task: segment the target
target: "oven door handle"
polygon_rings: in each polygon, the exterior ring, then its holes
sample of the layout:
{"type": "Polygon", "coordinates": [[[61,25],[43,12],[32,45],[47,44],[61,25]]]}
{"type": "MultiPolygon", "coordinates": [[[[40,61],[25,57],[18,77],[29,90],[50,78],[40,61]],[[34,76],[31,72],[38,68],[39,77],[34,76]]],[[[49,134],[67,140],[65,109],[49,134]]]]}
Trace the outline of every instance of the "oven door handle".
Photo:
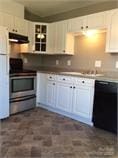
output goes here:
{"type": "Polygon", "coordinates": [[[23,101],[29,100],[37,97],[35,96],[37,95],[30,95],[32,96],[22,97],[21,97],[13,99],[10,100],[10,103],[18,102],[23,101]]]}

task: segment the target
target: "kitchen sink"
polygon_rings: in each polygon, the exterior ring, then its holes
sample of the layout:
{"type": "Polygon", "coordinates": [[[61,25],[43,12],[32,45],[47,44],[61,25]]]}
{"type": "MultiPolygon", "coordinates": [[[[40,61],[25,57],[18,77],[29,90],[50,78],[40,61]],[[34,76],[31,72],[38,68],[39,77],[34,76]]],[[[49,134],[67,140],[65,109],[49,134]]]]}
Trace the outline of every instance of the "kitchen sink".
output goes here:
{"type": "Polygon", "coordinates": [[[102,74],[91,74],[87,73],[75,72],[59,72],[62,74],[75,75],[85,76],[92,77],[99,77],[104,75],[102,74]]]}

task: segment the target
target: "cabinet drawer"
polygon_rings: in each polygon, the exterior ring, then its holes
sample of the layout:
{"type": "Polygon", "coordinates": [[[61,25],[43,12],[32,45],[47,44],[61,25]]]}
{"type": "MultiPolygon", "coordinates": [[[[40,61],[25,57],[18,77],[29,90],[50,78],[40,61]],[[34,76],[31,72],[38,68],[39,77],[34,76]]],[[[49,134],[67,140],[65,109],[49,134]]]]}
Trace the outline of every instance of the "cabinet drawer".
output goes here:
{"type": "Polygon", "coordinates": [[[55,79],[56,81],[56,75],[52,74],[48,74],[47,76],[48,80],[54,81],[55,79]]]}
{"type": "Polygon", "coordinates": [[[61,75],[57,77],[57,80],[61,82],[68,83],[73,83],[73,77],[67,76],[63,76],[61,75]]]}
{"type": "Polygon", "coordinates": [[[75,81],[76,85],[77,84],[83,85],[94,86],[94,80],[93,79],[81,78],[76,78],[75,81]]]}

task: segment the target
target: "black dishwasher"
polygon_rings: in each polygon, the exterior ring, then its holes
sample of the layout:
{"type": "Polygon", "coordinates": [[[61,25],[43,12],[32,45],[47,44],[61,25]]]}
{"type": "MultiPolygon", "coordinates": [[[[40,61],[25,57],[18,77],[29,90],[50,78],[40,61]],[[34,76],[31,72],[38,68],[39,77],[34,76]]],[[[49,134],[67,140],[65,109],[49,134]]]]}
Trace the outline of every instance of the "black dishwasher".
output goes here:
{"type": "Polygon", "coordinates": [[[93,115],[93,122],[94,126],[111,132],[116,133],[117,133],[117,107],[118,89],[118,84],[114,82],[99,81],[95,81],[95,93],[94,98],[93,115]]]}

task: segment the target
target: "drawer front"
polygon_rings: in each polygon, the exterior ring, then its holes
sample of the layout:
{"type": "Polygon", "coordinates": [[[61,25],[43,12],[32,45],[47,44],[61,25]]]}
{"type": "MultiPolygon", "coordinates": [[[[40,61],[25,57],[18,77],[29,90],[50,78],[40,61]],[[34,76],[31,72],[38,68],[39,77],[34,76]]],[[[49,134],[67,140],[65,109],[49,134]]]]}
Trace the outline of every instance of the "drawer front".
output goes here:
{"type": "Polygon", "coordinates": [[[56,75],[52,74],[48,74],[47,77],[48,80],[52,81],[56,80],[56,75]]]}
{"type": "Polygon", "coordinates": [[[81,85],[94,86],[94,79],[80,78],[76,78],[75,81],[75,83],[81,85]]]}
{"type": "Polygon", "coordinates": [[[59,75],[57,78],[57,79],[59,82],[68,83],[73,83],[73,77],[69,76],[65,76],[59,75]]]}

